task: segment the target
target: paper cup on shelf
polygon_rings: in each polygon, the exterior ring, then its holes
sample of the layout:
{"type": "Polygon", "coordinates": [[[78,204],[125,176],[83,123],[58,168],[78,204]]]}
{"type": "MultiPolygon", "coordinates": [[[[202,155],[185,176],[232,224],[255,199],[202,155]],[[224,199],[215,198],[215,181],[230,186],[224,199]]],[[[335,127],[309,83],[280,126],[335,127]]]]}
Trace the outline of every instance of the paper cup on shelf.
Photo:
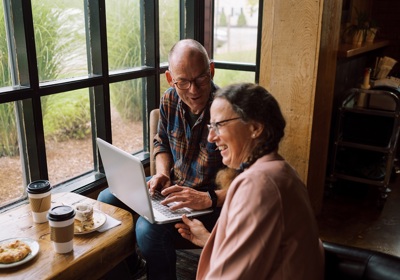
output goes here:
{"type": "Polygon", "coordinates": [[[48,180],[39,180],[38,181],[34,181],[27,185],[27,189],[28,197],[30,204],[32,212],[33,221],[36,223],[43,223],[47,222],[47,213],[51,206],[51,190],[52,188],[48,180]]]}
{"type": "Polygon", "coordinates": [[[63,205],[54,207],[49,211],[47,217],[49,221],[50,231],[50,236],[55,252],[58,253],[63,254],[71,252],[73,248],[74,227],[75,211],[71,206],[63,205]]]}

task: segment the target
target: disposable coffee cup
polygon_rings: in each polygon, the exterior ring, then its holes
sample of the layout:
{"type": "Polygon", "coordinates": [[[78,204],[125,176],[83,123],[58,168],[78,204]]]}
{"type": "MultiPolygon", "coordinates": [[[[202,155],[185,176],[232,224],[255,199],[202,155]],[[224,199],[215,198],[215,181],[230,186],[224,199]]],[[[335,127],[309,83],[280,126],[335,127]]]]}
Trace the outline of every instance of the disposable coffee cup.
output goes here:
{"type": "Polygon", "coordinates": [[[30,204],[32,212],[33,221],[36,223],[43,223],[47,222],[47,214],[51,206],[51,190],[52,188],[48,180],[39,180],[38,181],[34,181],[28,184],[27,189],[28,197],[30,204]]]}
{"type": "Polygon", "coordinates": [[[76,205],[75,204],[76,218],[76,219],[82,222],[89,222],[93,220],[93,206],[90,204],[80,203],[76,205]]]}
{"type": "Polygon", "coordinates": [[[50,236],[55,252],[58,253],[63,254],[71,252],[73,249],[74,225],[75,211],[71,206],[63,205],[54,207],[49,211],[47,217],[49,221],[50,231],[50,236]]]}

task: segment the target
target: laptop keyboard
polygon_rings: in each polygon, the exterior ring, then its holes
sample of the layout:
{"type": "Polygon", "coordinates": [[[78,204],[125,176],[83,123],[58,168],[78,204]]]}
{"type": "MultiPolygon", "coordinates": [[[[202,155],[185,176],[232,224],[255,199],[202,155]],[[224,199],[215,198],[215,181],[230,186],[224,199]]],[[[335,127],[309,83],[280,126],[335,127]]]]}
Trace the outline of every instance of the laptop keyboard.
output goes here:
{"type": "Polygon", "coordinates": [[[159,192],[157,191],[156,190],[151,198],[153,206],[153,208],[157,210],[164,215],[170,218],[179,217],[183,216],[181,215],[184,214],[188,214],[191,212],[183,208],[172,211],[169,207],[161,204],[161,201],[165,199],[165,197],[159,192]]]}

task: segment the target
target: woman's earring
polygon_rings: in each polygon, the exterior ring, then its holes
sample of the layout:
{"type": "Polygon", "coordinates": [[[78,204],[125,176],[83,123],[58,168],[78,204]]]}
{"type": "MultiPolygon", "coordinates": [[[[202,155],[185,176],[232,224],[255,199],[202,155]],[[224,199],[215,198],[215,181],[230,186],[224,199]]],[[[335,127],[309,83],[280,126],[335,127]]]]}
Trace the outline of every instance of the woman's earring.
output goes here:
{"type": "Polygon", "coordinates": [[[252,135],[252,138],[256,138],[256,134],[254,132],[252,135]]]}

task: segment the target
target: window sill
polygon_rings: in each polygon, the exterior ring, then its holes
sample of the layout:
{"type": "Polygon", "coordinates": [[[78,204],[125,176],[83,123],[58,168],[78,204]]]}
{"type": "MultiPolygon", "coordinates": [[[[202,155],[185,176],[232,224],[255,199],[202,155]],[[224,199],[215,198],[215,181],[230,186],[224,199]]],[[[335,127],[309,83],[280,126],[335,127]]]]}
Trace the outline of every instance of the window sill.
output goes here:
{"type": "MultiPolygon", "coordinates": [[[[84,195],[95,192],[107,187],[107,182],[105,174],[97,171],[93,171],[69,182],[62,184],[56,186],[53,191],[54,193],[63,192],[73,192],[78,193],[84,195]]],[[[149,152],[141,152],[134,155],[139,158],[144,166],[149,165],[149,152]]]]}
{"type": "MultiPolygon", "coordinates": [[[[92,193],[95,193],[100,191],[107,186],[107,182],[105,174],[97,171],[93,171],[76,178],[65,183],[56,185],[53,189],[51,193],[69,192],[73,192],[78,193],[82,195],[87,196],[92,193]]],[[[29,203],[27,197],[24,198],[8,205],[0,207],[0,214],[18,206],[29,203]]],[[[145,167],[149,166],[149,161],[150,161],[148,152],[141,152],[134,155],[139,158],[144,166],[145,167]]]]}

